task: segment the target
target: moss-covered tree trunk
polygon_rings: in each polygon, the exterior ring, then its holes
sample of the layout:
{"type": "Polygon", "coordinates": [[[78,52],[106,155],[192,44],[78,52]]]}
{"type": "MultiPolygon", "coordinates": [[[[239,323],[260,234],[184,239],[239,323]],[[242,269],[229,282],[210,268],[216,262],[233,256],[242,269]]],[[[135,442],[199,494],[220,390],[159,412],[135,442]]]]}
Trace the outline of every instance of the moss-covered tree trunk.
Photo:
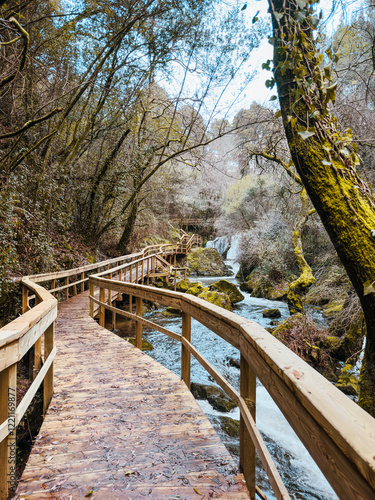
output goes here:
{"type": "Polygon", "coordinates": [[[324,57],[317,49],[314,39],[314,31],[319,20],[313,11],[316,2],[309,1],[269,0],[273,26],[274,61],[274,77],[279,96],[283,122],[293,161],[311,200],[319,215],[351,280],[362,305],[367,329],[367,338],[361,375],[359,401],[362,407],[375,416],[375,291],[369,291],[369,285],[375,281],[375,200],[371,189],[355,170],[359,162],[352,144],[350,131],[340,132],[336,118],[329,111],[329,101],[335,99],[335,84],[332,80],[330,67],[336,56],[327,51],[330,63],[322,67],[324,57]]]}
{"type": "Polygon", "coordinates": [[[301,203],[301,210],[297,218],[293,231],[293,248],[297,263],[300,270],[300,276],[289,285],[287,295],[287,301],[290,313],[291,314],[295,314],[299,312],[304,312],[301,296],[315,281],[311,268],[305,259],[302,245],[301,234],[302,230],[305,225],[309,215],[309,200],[307,194],[306,189],[302,188],[300,195],[301,203]]]}

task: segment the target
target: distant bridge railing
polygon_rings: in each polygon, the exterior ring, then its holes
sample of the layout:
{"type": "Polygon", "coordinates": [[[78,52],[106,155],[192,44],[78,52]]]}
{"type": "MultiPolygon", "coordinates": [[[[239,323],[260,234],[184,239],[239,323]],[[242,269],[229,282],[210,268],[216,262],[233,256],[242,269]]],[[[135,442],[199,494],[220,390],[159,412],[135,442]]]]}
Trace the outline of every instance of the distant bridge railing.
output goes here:
{"type": "MultiPolygon", "coordinates": [[[[258,454],[277,499],[290,499],[288,493],[255,424],[256,414],[256,376],[261,381],[340,498],[347,500],[367,500],[375,498],[375,420],[300,358],[256,323],[193,296],[139,284],[125,282],[129,276],[129,268],[125,273],[124,266],[89,277],[90,289],[90,310],[92,315],[98,312],[100,325],[105,326],[105,310],[111,311],[114,319],[118,315],[134,320],[136,324],[136,346],[142,348],[142,326],[154,329],[181,343],[181,377],[190,389],[190,354],[194,356],[218,384],[240,408],[240,461],[251,497],[255,499],[255,491],[262,498],[266,497],[255,484],[255,449],[258,454]],[[191,343],[191,318],[195,319],[240,351],[240,392],[233,388],[211,364],[203,357],[191,343]],[[182,313],[181,335],[142,317],[142,300],[147,300],[180,309],[182,313]],[[113,306],[113,297],[127,294],[130,298],[135,297],[136,307],[134,313],[131,303],[128,312],[113,306]],[[99,307],[94,312],[94,304],[99,307]]],[[[142,271],[136,276],[147,281],[147,263],[142,262],[142,271]]]]}
{"type": "Polygon", "coordinates": [[[43,382],[44,398],[43,408],[45,413],[53,394],[53,363],[56,353],[54,338],[54,324],[57,314],[57,299],[65,300],[86,290],[90,274],[126,265],[135,270],[139,261],[147,259],[155,261],[154,271],[163,277],[170,276],[173,271],[177,280],[176,268],[165,259],[175,259],[175,255],[186,254],[196,244],[201,244],[201,239],[198,235],[189,236],[184,234],[178,243],[147,246],[139,252],[111,259],[69,270],[24,277],[22,281],[22,315],[0,329],[0,500],[6,500],[10,491],[14,489],[16,477],[15,461],[16,451],[16,429],[37,391],[43,382]],[[22,400],[17,404],[17,363],[24,358],[28,367],[28,375],[32,382],[22,400]],[[42,342],[45,347],[42,355],[42,342]]]}

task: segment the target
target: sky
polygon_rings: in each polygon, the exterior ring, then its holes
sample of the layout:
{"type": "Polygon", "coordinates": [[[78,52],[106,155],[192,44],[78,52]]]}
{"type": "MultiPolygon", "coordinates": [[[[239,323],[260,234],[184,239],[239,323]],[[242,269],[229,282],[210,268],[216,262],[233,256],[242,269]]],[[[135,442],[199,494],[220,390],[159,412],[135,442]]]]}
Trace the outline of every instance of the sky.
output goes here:
{"type": "MultiPolygon", "coordinates": [[[[275,94],[275,90],[266,89],[265,81],[271,77],[271,72],[261,69],[262,63],[272,59],[272,48],[266,37],[261,43],[260,47],[253,51],[249,63],[249,69],[257,73],[248,84],[246,88],[230,111],[229,118],[233,118],[236,113],[242,108],[248,108],[254,100],[255,101],[266,106],[272,107],[277,106],[277,100],[272,104],[269,100],[272,95],[275,94]]],[[[355,14],[360,10],[364,8],[364,0],[342,0],[347,4],[343,13],[342,4],[338,2],[335,13],[331,15],[333,0],[320,0],[319,9],[323,11],[323,19],[325,30],[331,35],[338,25],[343,15],[348,22],[351,16],[355,14]]],[[[248,6],[243,12],[250,30],[254,16],[269,18],[267,0],[253,0],[246,2],[242,2],[248,6]]],[[[227,95],[227,102],[233,101],[233,96],[227,95]]]]}

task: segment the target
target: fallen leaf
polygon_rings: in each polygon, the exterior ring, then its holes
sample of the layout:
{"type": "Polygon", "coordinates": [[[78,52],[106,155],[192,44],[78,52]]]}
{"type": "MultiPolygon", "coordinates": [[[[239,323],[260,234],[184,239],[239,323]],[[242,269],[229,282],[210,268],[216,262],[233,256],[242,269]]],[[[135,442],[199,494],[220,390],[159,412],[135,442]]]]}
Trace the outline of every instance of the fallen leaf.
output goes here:
{"type": "Polygon", "coordinates": [[[193,488],[196,494],[201,495],[203,494],[198,491],[200,490],[198,490],[194,487],[193,488]]]}
{"type": "Polygon", "coordinates": [[[86,497],[91,497],[93,493],[93,490],[92,489],[90,490],[89,491],[85,496],[86,497]]]}
{"type": "Polygon", "coordinates": [[[130,471],[126,471],[125,474],[125,476],[128,476],[137,473],[134,471],[128,470],[130,471]]]}

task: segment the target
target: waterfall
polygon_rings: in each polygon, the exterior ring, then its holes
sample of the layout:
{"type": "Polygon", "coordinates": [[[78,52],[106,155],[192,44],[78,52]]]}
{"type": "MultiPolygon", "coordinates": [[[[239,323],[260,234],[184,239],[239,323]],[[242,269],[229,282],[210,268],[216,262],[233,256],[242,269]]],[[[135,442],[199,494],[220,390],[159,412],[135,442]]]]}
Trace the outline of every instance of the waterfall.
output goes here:
{"type": "Polygon", "coordinates": [[[207,241],[206,247],[215,248],[217,249],[221,256],[229,247],[228,253],[227,251],[226,259],[234,262],[238,262],[237,261],[239,255],[241,236],[242,238],[242,233],[238,233],[240,234],[235,234],[231,236],[226,235],[218,237],[213,240],[207,241]]]}

